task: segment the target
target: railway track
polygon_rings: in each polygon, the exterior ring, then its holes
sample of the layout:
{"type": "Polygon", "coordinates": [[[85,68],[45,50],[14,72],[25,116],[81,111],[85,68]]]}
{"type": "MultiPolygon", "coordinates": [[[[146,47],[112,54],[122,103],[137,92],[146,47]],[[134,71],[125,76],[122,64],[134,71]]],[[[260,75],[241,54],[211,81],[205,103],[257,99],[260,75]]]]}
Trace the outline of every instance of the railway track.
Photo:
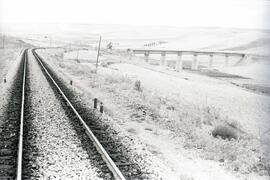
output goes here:
{"type": "Polygon", "coordinates": [[[6,110],[4,114],[3,122],[0,127],[0,179],[21,179],[22,159],[22,149],[23,131],[24,109],[24,99],[26,71],[27,55],[27,50],[25,50],[22,55],[21,62],[16,76],[11,88],[11,92],[9,100],[9,104],[7,105],[6,110]]]}
{"type": "Polygon", "coordinates": [[[106,127],[103,127],[93,121],[90,122],[83,119],[86,118],[81,116],[83,109],[75,110],[79,106],[74,106],[73,103],[62,89],[63,87],[61,83],[59,86],[59,79],[55,80],[55,76],[35,51],[34,49],[30,50],[25,50],[23,53],[19,68],[12,87],[9,103],[6,110],[3,122],[0,126],[0,180],[7,179],[15,179],[19,180],[24,179],[30,179],[32,174],[33,169],[30,168],[33,156],[29,157],[28,151],[31,146],[31,138],[28,137],[32,127],[30,129],[29,111],[31,111],[31,107],[29,108],[28,100],[30,95],[29,88],[28,76],[27,76],[29,69],[27,69],[28,53],[31,52],[38,63],[44,75],[48,81],[55,95],[62,105],[71,122],[72,126],[76,129],[77,134],[84,142],[86,137],[91,144],[88,148],[88,152],[90,148],[90,156],[94,157],[95,161],[98,161],[97,164],[101,164],[100,171],[105,174],[112,174],[109,176],[104,175],[105,179],[115,179],[119,180],[130,179],[140,179],[141,172],[137,166],[129,162],[117,148],[120,148],[116,142],[106,135],[106,127]],[[23,127],[26,123],[27,127],[23,127]]]}
{"type": "Polygon", "coordinates": [[[122,173],[108,154],[99,141],[88,126],[80,115],[74,107],[73,105],[62,90],[57,83],[53,78],[49,72],[44,65],[41,59],[35,51],[36,50],[32,50],[32,52],[35,58],[36,59],[43,70],[44,74],[54,86],[54,88],[56,88],[59,94],[61,94],[62,99],[66,102],[69,108],[72,112],[75,117],[79,120],[83,128],[83,129],[89,138],[93,143],[97,150],[100,154],[102,158],[110,170],[113,175],[114,178],[118,180],[124,180],[125,178],[123,174],[122,173]]]}
{"type": "Polygon", "coordinates": [[[58,84],[58,86],[66,96],[69,100],[69,101],[77,111],[77,112],[81,117],[84,121],[85,125],[91,130],[92,134],[96,137],[100,144],[119,170],[120,170],[126,179],[148,179],[148,173],[142,171],[138,164],[134,163],[133,159],[130,159],[128,155],[128,151],[123,147],[118,139],[113,137],[117,136],[117,132],[111,132],[111,131],[108,125],[104,124],[100,118],[95,116],[92,109],[88,107],[85,107],[83,102],[76,98],[77,96],[70,88],[66,86],[53,70],[45,63],[42,58],[40,58],[34,50],[33,52],[40,62],[43,62],[42,66],[46,68],[51,77],[54,79],[54,83],[58,84]]]}

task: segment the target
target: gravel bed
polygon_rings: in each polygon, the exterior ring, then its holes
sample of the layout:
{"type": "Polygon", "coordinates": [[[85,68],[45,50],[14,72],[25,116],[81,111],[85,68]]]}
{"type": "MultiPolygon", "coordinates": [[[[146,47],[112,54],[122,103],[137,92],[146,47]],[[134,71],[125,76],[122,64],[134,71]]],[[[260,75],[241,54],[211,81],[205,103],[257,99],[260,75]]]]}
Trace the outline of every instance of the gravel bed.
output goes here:
{"type": "Polygon", "coordinates": [[[145,153],[144,147],[139,147],[135,139],[126,134],[120,133],[118,128],[113,125],[113,121],[104,115],[102,116],[98,113],[92,111],[92,105],[86,102],[86,98],[90,98],[76,90],[79,89],[74,88],[64,80],[58,76],[56,72],[47,64],[45,62],[45,65],[55,80],[73,104],[82,117],[90,127],[92,129],[101,129],[102,133],[93,132],[100,141],[109,141],[111,144],[102,143],[105,149],[109,154],[120,154],[120,156],[112,157],[113,161],[118,161],[124,159],[125,162],[133,164],[133,165],[129,167],[125,166],[120,166],[119,168],[127,179],[162,179],[167,176],[161,176],[159,171],[163,171],[163,169],[154,163],[154,165],[152,161],[150,153],[145,153]]]}
{"type": "Polygon", "coordinates": [[[14,82],[15,79],[18,72],[18,68],[20,63],[21,58],[21,54],[19,50],[0,50],[0,126],[3,121],[4,113],[4,112],[9,102],[9,98],[11,93],[11,87],[13,86],[14,82]],[[4,82],[4,77],[6,80],[6,82],[4,82]]]}
{"type": "Polygon", "coordinates": [[[38,64],[29,50],[26,100],[26,113],[24,141],[25,152],[24,153],[24,163],[23,167],[24,179],[37,179],[41,178],[50,179],[108,179],[112,176],[108,173],[104,175],[104,171],[109,171],[100,163],[101,157],[93,150],[94,148],[85,133],[79,132],[82,129],[80,125],[75,126],[75,120],[73,123],[72,114],[67,112],[63,107],[65,104],[61,103],[43,74],[38,64]]]}
{"type": "Polygon", "coordinates": [[[21,102],[22,87],[23,75],[23,61],[20,62],[19,68],[11,84],[10,91],[6,98],[8,103],[4,106],[2,116],[0,113],[0,171],[0,179],[4,179],[10,177],[15,178],[14,176],[16,173],[16,164],[18,149],[18,140],[20,120],[21,102]]]}

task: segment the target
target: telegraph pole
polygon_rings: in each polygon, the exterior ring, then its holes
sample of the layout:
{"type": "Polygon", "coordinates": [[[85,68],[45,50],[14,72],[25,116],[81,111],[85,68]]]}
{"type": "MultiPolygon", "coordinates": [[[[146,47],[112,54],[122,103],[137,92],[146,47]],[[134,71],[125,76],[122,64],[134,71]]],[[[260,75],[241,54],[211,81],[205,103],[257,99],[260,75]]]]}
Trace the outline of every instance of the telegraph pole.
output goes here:
{"type": "Polygon", "coordinates": [[[79,62],[79,48],[77,51],[77,62],[79,62]]]}
{"type": "Polygon", "coordinates": [[[97,55],[96,64],[96,72],[97,74],[98,64],[100,52],[101,39],[101,35],[99,41],[99,42],[97,55]]]}

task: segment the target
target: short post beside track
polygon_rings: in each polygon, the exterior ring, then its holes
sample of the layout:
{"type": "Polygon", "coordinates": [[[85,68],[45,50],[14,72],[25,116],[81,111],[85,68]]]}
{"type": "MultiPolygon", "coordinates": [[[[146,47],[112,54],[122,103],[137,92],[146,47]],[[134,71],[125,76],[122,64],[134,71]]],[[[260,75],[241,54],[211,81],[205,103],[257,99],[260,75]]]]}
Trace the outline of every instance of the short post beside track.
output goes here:
{"type": "Polygon", "coordinates": [[[94,109],[98,109],[97,108],[98,99],[96,98],[94,98],[94,109]]]}
{"type": "Polygon", "coordinates": [[[103,113],[104,109],[103,107],[103,103],[101,101],[100,106],[100,113],[103,113]]]}

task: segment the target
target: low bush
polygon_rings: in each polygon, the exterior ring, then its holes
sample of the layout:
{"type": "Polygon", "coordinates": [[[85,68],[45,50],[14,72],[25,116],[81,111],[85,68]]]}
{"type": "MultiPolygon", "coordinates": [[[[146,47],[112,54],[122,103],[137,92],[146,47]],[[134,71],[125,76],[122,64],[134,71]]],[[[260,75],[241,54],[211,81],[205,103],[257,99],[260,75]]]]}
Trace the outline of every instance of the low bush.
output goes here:
{"type": "Polygon", "coordinates": [[[138,79],[137,81],[135,81],[134,85],[134,89],[137,91],[142,92],[141,83],[138,79]]]}
{"type": "Polygon", "coordinates": [[[219,137],[223,139],[227,139],[229,140],[233,139],[237,139],[237,135],[235,131],[236,130],[234,130],[230,127],[229,127],[222,125],[218,125],[220,126],[216,126],[212,132],[213,137],[219,138],[217,137],[219,137]]]}

